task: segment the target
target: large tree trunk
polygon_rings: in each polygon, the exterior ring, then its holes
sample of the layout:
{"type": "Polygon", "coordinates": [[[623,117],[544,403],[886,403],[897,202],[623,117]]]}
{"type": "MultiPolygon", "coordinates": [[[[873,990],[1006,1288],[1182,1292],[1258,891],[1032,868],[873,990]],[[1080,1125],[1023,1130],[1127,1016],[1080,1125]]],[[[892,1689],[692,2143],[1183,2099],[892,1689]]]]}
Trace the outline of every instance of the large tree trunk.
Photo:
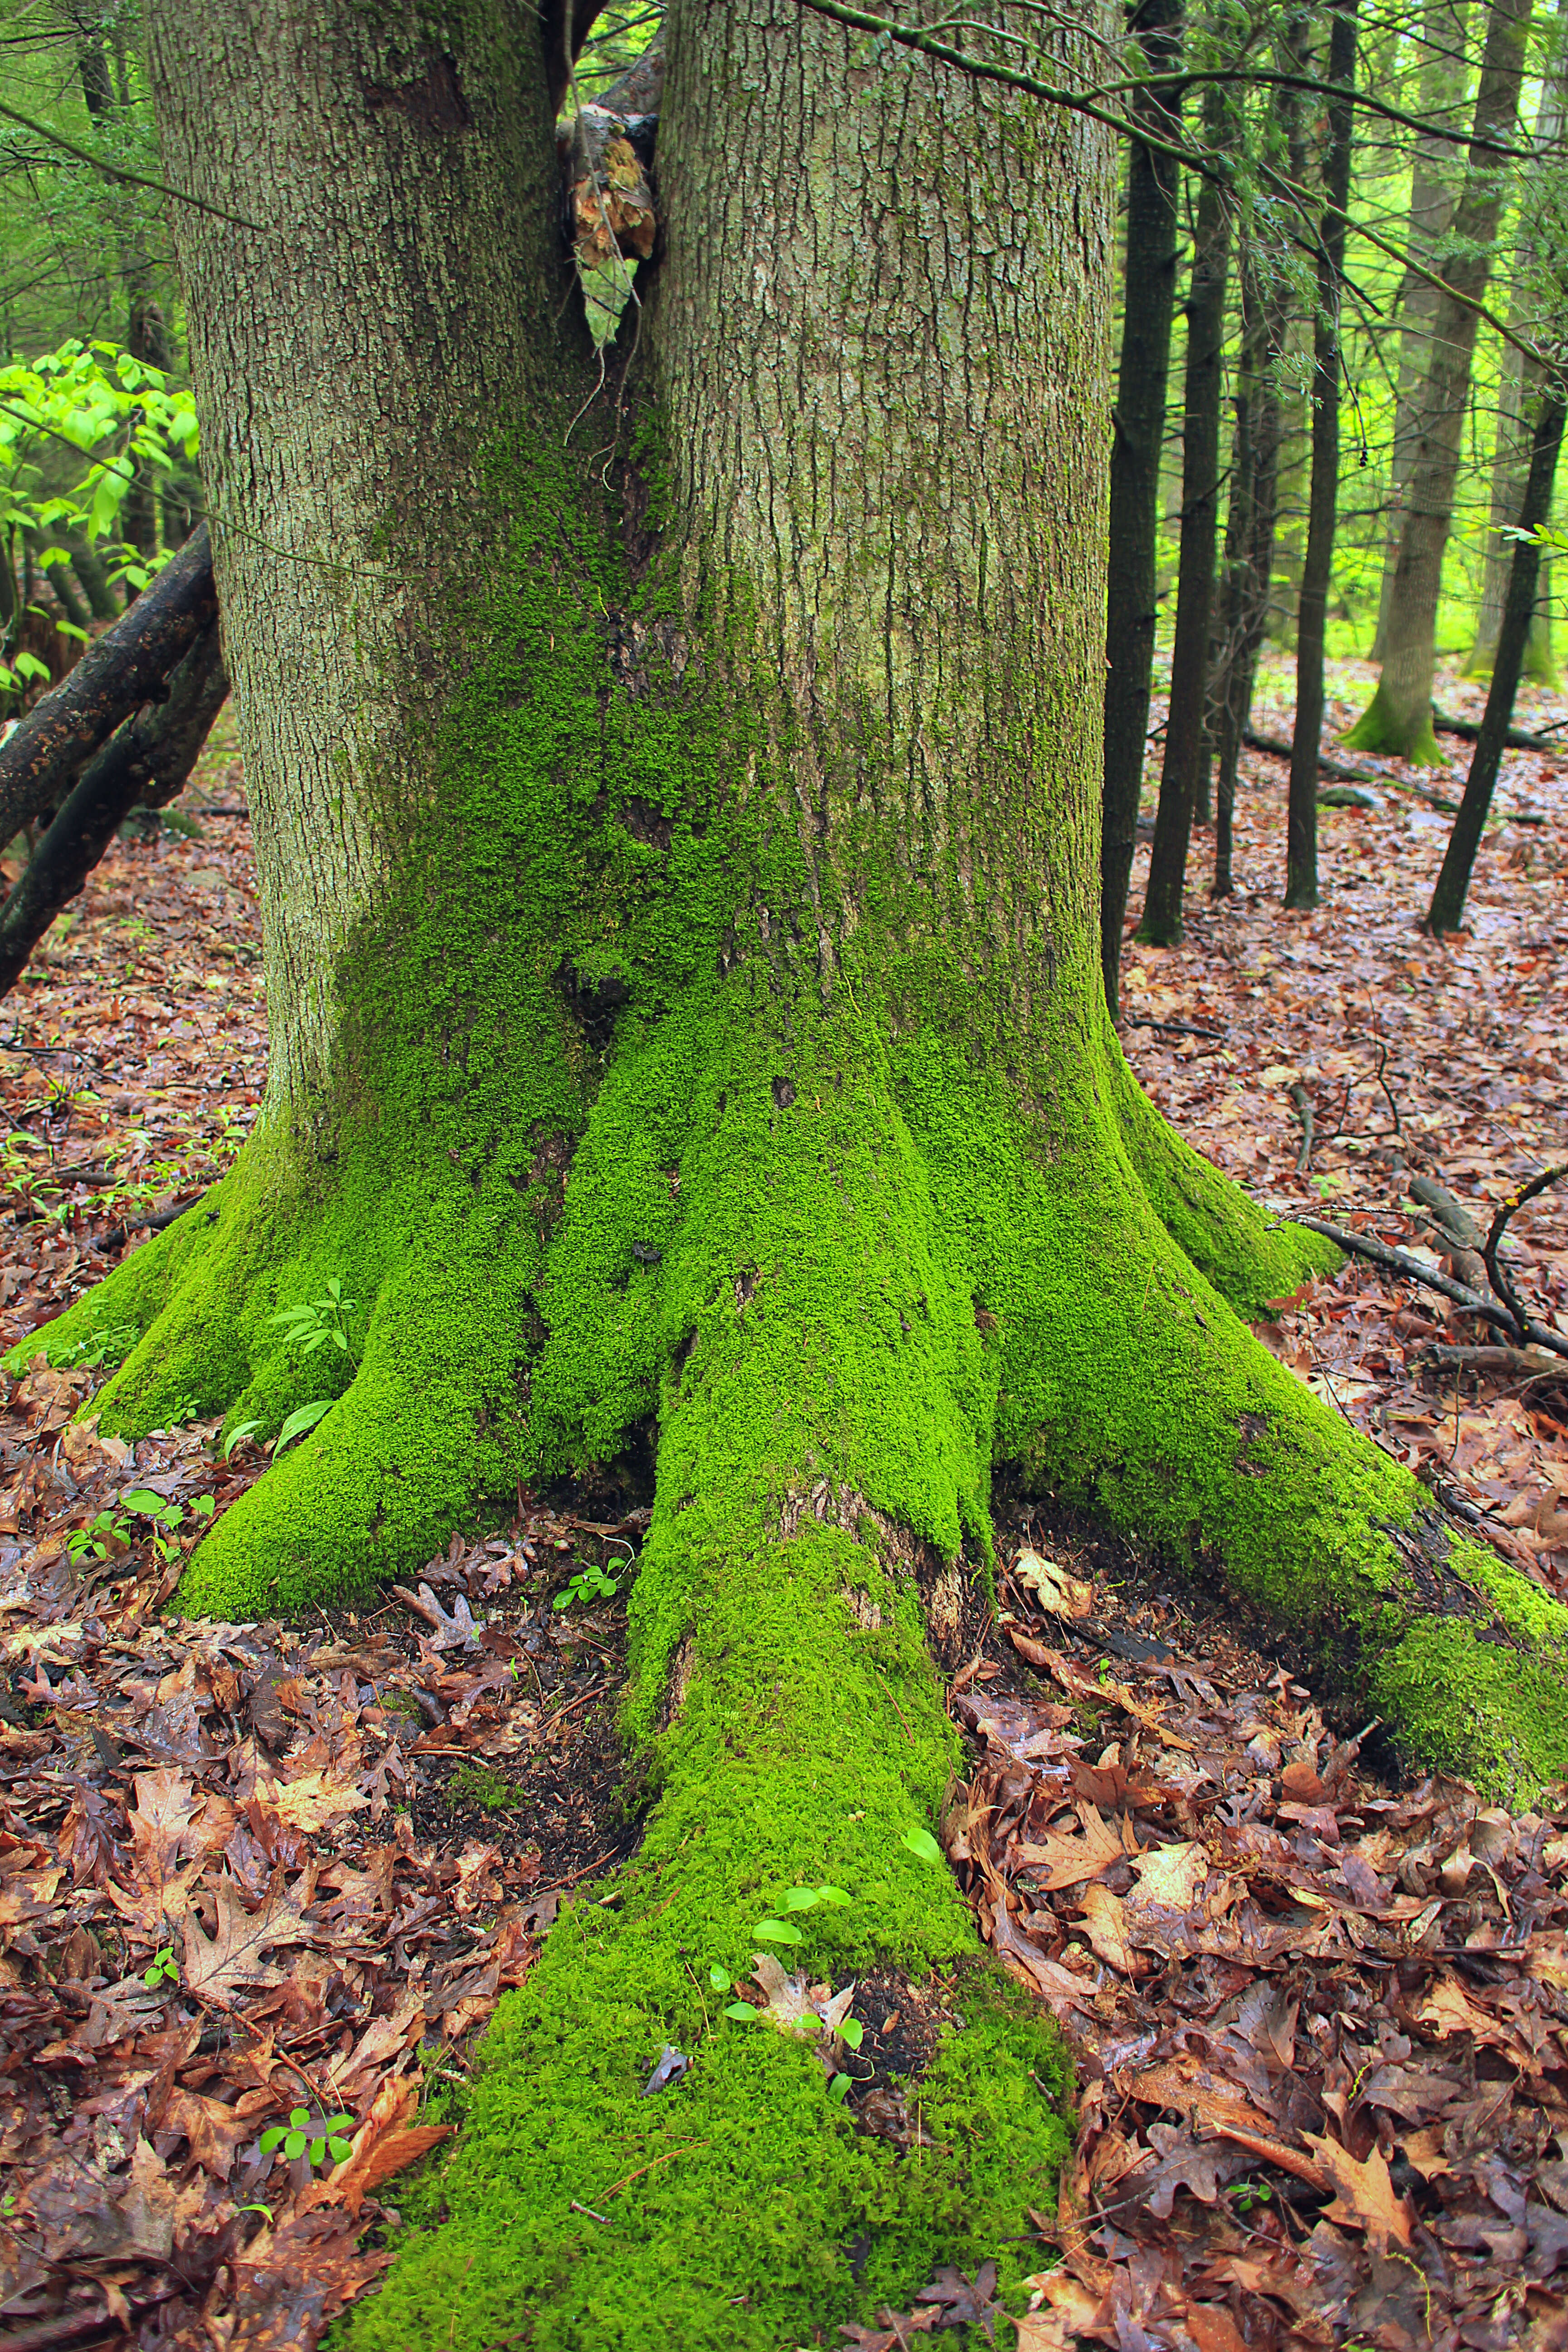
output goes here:
{"type": "MultiPolygon", "coordinates": [[[[1114,1020],[1119,1013],[1119,963],[1146,756],[1152,673],[1157,623],[1157,561],[1161,470],[1177,263],[1179,166],[1173,156],[1134,139],[1129,147],[1122,336],[1110,457],[1100,906],[1102,962],[1107,1000],[1114,1020]]],[[[1131,12],[1138,43],[1152,74],[1173,71],[1181,47],[1181,0],[1152,0],[1131,12]]],[[[1132,113],[1166,148],[1180,136],[1180,93],[1143,88],[1133,96],[1132,113]]]]}
{"type": "Polygon", "coordinates": [[[945,1608],[988,1560],[994,1465],[1229,1577],[1426,1754],[1531,1784],[1568,1761],[1557,1713],[1567,1615],[1473,1549],[1425,1615],[1450,1541],[1411,1479],[1312,1399],[1244,1327],[1324,1252],[1267,1221],[1161,1124],[1133,1084],[1106,1016],[1096,925],[1110,156],[1100,131],[914,58],[886,73],[858,38],[783,0],[674,10],[659,163],[668,244],[646,332],[656,400],[640,420],[600,401],[581,320],[562,312],[548,116],[531,16],[478,0],[434,50],[415,17],[344,0],[156,0],[151,17],[169,179],[261,226],[180,223],[227,638],[257,826],[276,1055],[260,1132],[226,1181],[47,1335],[58,1349],[111,1318],[145,1334],[99,1402],[107,1427],[148,1427],[177,1396],[273,1427],[311,1391],[273,1315],[342,1276],[363,1348],[340,1401],[207,1537],[179,1601],[232,1616],[363,1591],[530,1477],[658,1449],[653,1517],[633,1592],[626,1717],[656,1797],[637,1862],[565,1917],[490,2035],[439,2205],[353,2331],[364,2346],[784,2346],[909,2296],[934,2261],[1028,2263],[1027,2217],[1061,2151],[1059,2051],[1016,1991],[986,1971],[950,1879],[914,1850],[960,1760],[927,1646],[921,1577],[945,1608]],[[917,2088],[926,2145],[907,2158],[856,2131],[802,2042],[721,2014],[707,1970],[743,1974],[765,1909],[826,1882],[851,1897],[803,1914],[808,1976],[963,1966],[961,2019],[917,2088]],[[665,2042],[694,2059],[672,2092],[639,2095],[665,2042]]]}
{"type": "Polygon", "coordinates": [[[1427,764],[1443,764],[1430,718],[1436,616],[1468,397],[1471,361],[1507,181],[1494,148],[1511,140],[1517,118],[1531,0],[1491,0],[1466,183],[1453,223],[1454,252],[1443,262],[1446,285],[1435,315],[1433,354],[1421,401],[1419,431],[1405,495],[1399,558],[1388,612],[1383,671],[1373,701],[1346,739],[1350,745],[1427,764]]]}

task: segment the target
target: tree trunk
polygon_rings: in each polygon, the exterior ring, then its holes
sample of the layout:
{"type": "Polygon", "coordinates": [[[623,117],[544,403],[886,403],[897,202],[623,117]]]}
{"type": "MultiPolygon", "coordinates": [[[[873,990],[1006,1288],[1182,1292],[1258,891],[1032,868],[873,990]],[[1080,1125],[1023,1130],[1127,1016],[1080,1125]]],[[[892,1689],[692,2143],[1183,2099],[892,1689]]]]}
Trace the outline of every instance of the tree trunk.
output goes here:
{"type": "MultiPolygon", "coordinates": [[[[1318,773],[1323,716],[1327,607],[1331,579],[1339,485],[1341,318],[1353,136],[1353,108],[1348,97],[1329,101],[1314,319],[1311,460],[1308,538],[1298,618],[1297,697],[1289,785],[1285,907],[1298,908],[1318,905],[1317,836],[1318,773]]],[[[1356,0],[1341,0],[1331,12],[1327,74],[1331,85],[1348,91],[1353,87],[1356,60],[1356,0]]]]}
{"type": "MultiPolygon", "coordinates": [[[[1225,569],[1211,668],[1211,725],[1216,755],[1215,849],[1213,898],[1233,895],[1233,823],[1239,751],[1250,714],[1258,656],[1267,625],[1273,585],[1282,423],[1279,374],[1289,324],[1289,284],[1267,247],[1249,231],[1243,233],[1239,253],[1242,350],[1237,375],[1225,569]]],[[[1300,128],[1300,100],[1296,89],[1281,83],[1272,93],[1272,128],[1297,185],[1306,175],[1300,128]]],[[[1298,75],[1305,70],[1308,24],[1295,14],[1286,26],[1281,63],[1298,75]]]]}
{"type": "MultiPolygon", "coordinates": [[[[1385,655],[1387,624],[1398,557],[1404,501],[1420,434],[1421,402],[1433,356],[1438,289],[1408,267],[1399,293],[1399,371],[1390,465],[1388,517],[1376,626],[1369,658],[1381,664],[1385,655]]],[[[1467,90],[1466,36],[1469,0],[1426,0],[1419,37],[1424,48],[1416,110],[1424,124],[1458,129],[1467,90]]],[[[1408,257],[1430,273],[1452,221],[1463,173],[1455,143],[1428,131],[1417,136],[1413,162],[1407,237],[1408,257]]]]}
{"type": "MultiPolygon", "coordinates": [[[[94,1404],[107,1430],[153,1426],[176,1398],[273,1427],[312,1390],[273,1316],[341,1275],[359,1349],[333,1409],[219,1520],[192,1561],[178,1605],[237,1616],[364,1591],[535,1478],[657,1459],[651,1522],[632,1592],[626,1723],[653,1798],[637,1860],[569,1910],[489,2035],[439,2205],[349,2332],[361,2347],[657,2344],[777,2351],[907,2299],[936,2263],[999,2258],[1009,2292],[1032,2259],[1026,2212],[1063,2153],[1061,2052],[1021,1993],[986,1967],[948,1874],[916,1851],[962,1761],[929,1650],[989,1561],[995,1465],[1230,1578],[1424,1753],[1523,1783],[1568,1765],[1557,1662],[1568,1613],[1462,1545],[1445,1617],[1422,1611],[1450,1540],[1419,1489],[1278,1365],[1244,1325],[1332,1254],[1265,1216],[1163,1127],[1133,1084],[1106,1015],[1096,926],[1111,153],[1101,131],[914,57],[886,72],[858,37],[783,0],[674,9],[659,151],[666,245],[646,324],[653,400],[622,422],[562,294],[549,113],[532,16],[478,0],[429,48],[416,16],[342,0],[156,0],[149,19],[169,179],[260,227],[184,210],[179,227],[226,634],[258,839],[275,1048],[260,1131],[222,1183],[45,1335],[56,1350],[113,1318],[144,1335],[94,1404]],[[802,1915],[807,1978],[960,1969],[957,2023],[916,2087],[923,2144],[910,2158],[856,2129],[802,2040],[725,2015],[708,1972],[742,1976],[768,1907],[825,1883],[848,1895],[802,1915]],[[666,2042],[694,2062],[668,2094],[640,2095],[666,2042]]],[[[1063,39],[1062,75],[1093,69],[1088,45],[1063,39]]]]}
{"type": "MultiPolygon", "coordinates": [[[[1198,198],[1187,314],[1188,341],[1184,386],[1179,574],[1170,698],[1160,792],[1140,939],[1172,946],[1182,937],[1185,870],[1193,821],[1207,801],[1210,749],[1206,707],[1219,486],[1218,467],[1224,384],[1223,355],[1231,226],[1231,203],[1221,184],[1205,178],[1198,198]]],[[[1205,134],[1210,152],[1224,152],[1235,137],[1234,100],[1225,88],[1211,85],[1205,100],[1205,134]]]]}
{"type": "MultiPolygon", "coordinates": [[[[1547,372],[1538,357],[1507,347],[1502,351],[1491,487],[1490,522],[1475,642],[1465,667],[1468,675],[1485,675],[1491,671],[1512,581],[1514,542],[1509,535],[1526,498],[1531,464],[1532,437],[1528,420],[1539,408],[1547,372]]],[[[1551,335],[1551,320],[1542,317],[1539,214],[1529,204],[1522,208],[1516,251],[1514,295],[1510,306],[1510,325],[1524,340],[1534,331],[1551,335]]],[[[1568,60],[1562,47],[1568,23],[1560,5],[1554,47],[1538,110],[1533,142],[1534,155],[1561,172],[1568,60]]],[[[1539,559],[1536,604],[1523,656],[1523,674],[1542,683],[1556,683],[1551,641],[1549,560],[1539,559]]]]}
{"type": "Polygon", "coordinates": [[[1513,138],[1524,62],[1531,0],[1491,0],[1466,182],[1453,224],[1454,251],[1444,260],[1445,281],[1453,290],[1440,296],[1435,319],[1433,355],[1421,404],[1420,423],[1407,488],[1382,676],[1372,703],[1345,740],[1352,746],[1429,764],[1443,764],[1430,719],[1436,625],[1479,320],[1475,306],[1484,297],[1507,178],[1490,147],[1513,138]]]}
{"type": "MultiPolygon", "coordinates": [[[[1107,1000],[1113,1021],[1119,1013],[1119,963],[1145,762],[1152,672],[1157,623],[1156,563],[1169,354],[1176,282],[1179,168],[1173,159],[1134,141],[1129,150],[1123,328],[1110,463],[1100,905],[1102,962],[1107,1000]]],[[[1136,13],[1136,37],[1151,74],[1174,71],[1181,47],[1181,0],[1153,0],[1136,13]]],[[[1167,145],[1179,136],[1181,108],[1171,92],[1141,89],[1133,100],[1132,115],[1167,145]]]]}
{"type": "MultiPolygon", "coordinates": [[[[1497,646],[1488,700],[1467,783],[1428,912],[1426,929],[1436,935],[1460,929],[1474,860],[1494,791],[1538,601],[1539,547],[1532,538],[1515,541],[1508,600],[1497,646]]],[[[1568,404],[1560,377],[1542,395],[1532,441],[1530,470],[1517,523],[1521,530],[1533,535],[1550,515],[1552,489],[1568,404]]]]}

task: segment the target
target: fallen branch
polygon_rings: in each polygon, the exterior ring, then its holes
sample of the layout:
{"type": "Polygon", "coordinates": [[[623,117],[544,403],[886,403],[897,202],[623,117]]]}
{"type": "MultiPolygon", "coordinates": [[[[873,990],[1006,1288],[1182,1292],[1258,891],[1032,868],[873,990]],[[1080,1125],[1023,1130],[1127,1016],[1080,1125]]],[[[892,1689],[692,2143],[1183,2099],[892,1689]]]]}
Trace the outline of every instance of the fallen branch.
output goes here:
{"type": "Polygon", "coordinates": [[[67,794],[92,755],[131,714],[150,699],[216,616],[217,604],[207,525],[202,524],[126,613],[92,645],[60,684],[43,698],[0,747],[0,845],[67,794]]]}
{"type": "MultiPolygon", "coordinates": [[[[1479,740],[1482,722],[1470,721],[1445,714],[1433,708],[1432,722],[1435,732],[1446,733],[1470,741],[1479,740]]],[[[1561,751],[1561,746],[1552,744],[1546,737],[1510,726],[1503,740],[1509,748],[1551,751],[1561,751]]]]}
{"type": "Polygon", "coordinates": [[[1421,1364],[1440,1372],[1466,1371],[1531,1381],[1540,1381],[1556,1383],[1568,1381],[1568,1367],[1562,1360],[1508,1345],[1432,1345],[1420,1359],[1421,1364]]]}
{"type": "Polygon", "coordinates": [[[121,824],[138,803],[159,807],[183,789],[228,691],[216,616],[208,621],[176,667],[165,698],[133,716],[84,769],[0,910],[0,997],[10,992],[31,952],[61,909],[79,895],[121,824]]]}
{"type": "Polygon", "coordinates": [[[1533,1337],[1536,1329],[1514,1288],[1510,1276],[1500,1260],[1500,1245],[1510,1222],[1520,1208],[1568,1175],[1568,1163],[1558,1163],[1521,1184],[1500,1205],[1480,1252],[1493,1289],[1513,1315],[1521,1338],[1533,1337]]]}
{"type": "Polygon", "coordinates": [[[1325,1236],[1347,1252],[1361,1256],[1436,1291],[1497,1328],[1568,1358],[1568,1336],[1531,1321],[1521,1333],[1514,1317],[1505,1307],[1437,1272],[1407,1254],[1368,1236],[1348,1231],[1325,1219],[1292,1213],[1286,1220],[1325,1236]]]}

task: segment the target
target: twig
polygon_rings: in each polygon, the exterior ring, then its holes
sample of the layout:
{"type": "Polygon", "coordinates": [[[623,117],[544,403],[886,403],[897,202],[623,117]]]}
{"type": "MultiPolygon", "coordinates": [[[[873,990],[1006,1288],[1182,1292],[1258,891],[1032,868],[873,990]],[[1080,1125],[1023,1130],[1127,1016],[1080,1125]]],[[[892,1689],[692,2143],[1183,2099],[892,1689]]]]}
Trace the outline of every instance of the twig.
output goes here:
{"type": "Polygon", "coordinates": [[[709,2142],[685,2144],[653,2159],[615,2184],[605,2194],[605,2201],[609,2202],[624,2189],[644,2174],[684,2153],[706,2147],[709,2142]]]}
{"type": "Polygon", "coordinates": [[[1381,1045],[1379,1065],[1375,1076],[1389,1105],[1394,1135],[1399,1137],[1402,1133],[1396,1099],[1384,1076],[1389,1048],[1385,1042],[1381,1045]]]}
{"type": "Polygon", "coordinates": [[[1289,1097],[1300,1117],[1302,1129],[1302,1142],[1295,1167],[1295,1173],[1303,1174],[1309,1170],[1314,1141],[1314,1116],[1311,1099],[1304,1085],[1299,1082],[1289,1087],[1289,1097]]]}
{"type": "MultiPolygon", "coordinates": [[[[1326,1219],[1291,1213],[1285,1221],[1331,1238],[1343,1250],[1365,1258],[1437,1292],[1512,1337],[1520,1328],[1508,1308],[1481,1297],[1478,1293],[1432,1269],[1405,1253],[1367,1236],[1347,1231],[1326,1219]]],[[[1568,1335],[1530,1322],[1521,1335],[1535,1344],[1568,1358],[1568,1335]]]]}
{"type": "Polygon", "coordinates": [[[1535,1338],[1539,1335],[1500,1259],[1500,1245],[1510,1221],[1521,1206],[1568,1175],[1568,1163],[1557,1163],[1518,1187],[1499,1207],[1481,1251],[1492,1287],[1512,1314],[1521,1337],[1535,1338]]]}
{"type": "Polygon", "coordinates": [[[574,2199],[571,2203],[570,2210],[583,2214],[606,2226],[609,2218],[574,2199]]]}
{"type": "Polygon", "coordinates": [[[1535,1381],[1559,1382],[1568,1379],[1568,1371],[1561,1364],[1513,1346],[1470,1345],[1432,1345],[1419,1360],[1438,1371],[1452,1370],[1520,1379],[1527,1384],[1535,1381]]]}
{"type": "Polygon", "coordinates": [[[1222,1041],[1228,1034],[1226,1028],[1205,1024],[1166,1021],[1146,1016],[1134,1017],[1125,1016],[1119,1025],[1127,1028],[1148,1028],[1178,1034],[1187,1034],[1222,1041]]]}

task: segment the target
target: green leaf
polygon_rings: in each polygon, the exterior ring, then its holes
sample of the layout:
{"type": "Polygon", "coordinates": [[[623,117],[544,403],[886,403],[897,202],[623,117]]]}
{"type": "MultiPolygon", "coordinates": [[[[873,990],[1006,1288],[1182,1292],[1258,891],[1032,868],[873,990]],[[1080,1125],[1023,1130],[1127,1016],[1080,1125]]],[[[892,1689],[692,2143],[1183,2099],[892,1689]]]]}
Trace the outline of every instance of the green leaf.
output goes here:
{"type": "Polygon", "coordinates": [[[717,1991],[729,1991],[731,1988],[731,1979],[720,1968],[715,1964],[711,1964],[709,1970],[709,1979],[710,1986],[717,1991]]]}
{"type": "Polygon", "coordinates": [[[287,2133],[283,2142],[283,2151],[288,2160],[294,2161],[304,2153],[307,2144],[307,2135],[302,2131],[296,2130],[287,2133]]]}
{"type": "Polygon", "coordinates": [[[738,2000],[727,2005],[723,2012],[726,2016],[739,2020],[754,2020],[758,2014],[755,2005],[744,2000],[738,2000]]]}
{"type": "Polygon", "coordinates": [[[312,2166],[319,2166],[323,2160],[326,2151],[326,2138],[322,2137],[312,2139],[310,2144],[310,2156],[312,2166]]]}
{"type": "Polygon", "coordinates": [[[347,2112],[339,2112],[325,2118],[324,2127],[329,2134],[341,2133],[346,2128],[352,2128],[354,2118],[347,2112]]]}
{"type": "Polygon", "coordinates": [[[804,1940],[800,1930],[792,1925],[765,1918],[755,1926],[753,1932],[757,1937],[769,1941],[798,1945],[804,1940]]]}
{"type": "Polygon", "coordinates": [[[329,1398],[316,1401],[300,1407],[288,1416],[279,1431],[274,1448],[274,1458],[292,1440],[312,1430],[330,1410],[336,1400],[329,1398]]]}
{"type": "Polygon", "coordinates": [[[930,1831],[923,1827],[914,1827],[905,1832],[902,1842],[905,1847],[922,1860],[940,1865],[943,1859],[942,1849],[930,1831]]]}
{"type": "Polygon", "coordinates": [[[124,1491],[120,1499],[121,1507],[158,1520],[163,1518],[168,1507],[164,1498],[149,1488],[136,1487],[124,1491]]]}
{"type": "Polygon", "coordinates": [[[796,1886],[790,1889],[785,1895],[784,1907],[789,1911],[801,1911],[816,1907],[821,1898],[816,1889],[808,1886],[796,1886]]]}
{"type": "Polygon", "coordinates": [[[819,1901],[835,1906],[845,1907],[851,1905],[853,1898],[843,1890],[836,1886],[825,1885],[816,1888],[816,1892],[819,1901]]]}
{"type": "MultiPolygon", "coordinates": [[[[226,1461],[237,1447],[261,1429],[264,1423],[258,1420],[252,1420],[237,1425],[225,1442],[223,1447],[223,1458],[226,1461]]],[[[211,1509],[212,1497],[204,1498],[211,1509]]]]}
{"type": "Polygon", "coordinates": [[[310,2120],[308,2110],[301,2106],[297,2106],[289,2114],[289,2124],[296,2128],[302,2130],[308,2128],[310,2120]]]}
{"type": "Polygon", "coordinates": [[[272,2154],[287,2136],[285,2126],[274,2126],[266,2130],[261,2137],[259,2144],[260,2153],[264,2156],[272,2154]]]}
{"type": "Polygon", "coordinates": [[[328,2149],[335,2163],[341,2163],[347,2159],[352,2153],[352,2141],[338,2135],[331,2135],[328,2140],[328,2149]]]}
{"type": "Polygon", "coordinates": [[[839,2073],[833,2077],[828,2087],[828,2095],[835,2101],[841,2104],[846,2100],[852,2086],[852,2079],[847,2074],[839,2073]]]}
{"type": "Polygon", "coordinates": [[[858,2052],[863,2042],[864,2029],[862,2021],[853,2017],[846,2017],[839,2029],[841,2038],[851,2051],[858,2052]]]}

